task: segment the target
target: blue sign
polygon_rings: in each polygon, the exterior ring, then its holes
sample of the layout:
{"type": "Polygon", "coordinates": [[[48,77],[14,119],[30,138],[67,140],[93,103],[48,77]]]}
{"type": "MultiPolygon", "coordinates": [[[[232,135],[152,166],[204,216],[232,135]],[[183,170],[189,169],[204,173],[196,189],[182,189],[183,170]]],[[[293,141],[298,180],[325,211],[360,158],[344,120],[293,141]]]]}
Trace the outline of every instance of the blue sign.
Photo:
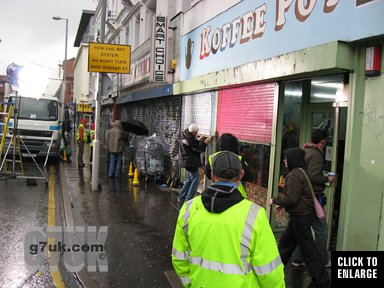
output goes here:
{"type": "Polygon", "coordinates": [[[380,0],[363,1],[355,0],[277,0],[273,1],[251,0],[244,0],[181,37],[181,62],[180,77],[182,81],[190,78],[260,60],[269,58],[335,41],[344,41],[348,42],[384,34],[384,1],[380,0]]]}

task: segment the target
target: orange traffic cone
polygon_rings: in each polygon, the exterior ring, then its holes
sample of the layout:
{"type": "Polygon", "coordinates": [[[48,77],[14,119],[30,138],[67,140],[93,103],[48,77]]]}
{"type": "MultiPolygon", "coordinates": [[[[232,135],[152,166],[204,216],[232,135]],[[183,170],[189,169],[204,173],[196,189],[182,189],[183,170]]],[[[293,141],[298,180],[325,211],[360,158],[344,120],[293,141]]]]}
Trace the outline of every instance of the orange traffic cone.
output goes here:
{"type": "Polygon", "coordinates": [[[133,165],[131,160],[128,172],[128,177],[130,178],[134,177],[133,169],[133,165]]]}
{"type": "Polygon", "coordinates": [[[138,185],[140,185],[139,176],[138,170],[139,169],[135,168],[134,177],[132,184],[133,186],[138,185]]]}

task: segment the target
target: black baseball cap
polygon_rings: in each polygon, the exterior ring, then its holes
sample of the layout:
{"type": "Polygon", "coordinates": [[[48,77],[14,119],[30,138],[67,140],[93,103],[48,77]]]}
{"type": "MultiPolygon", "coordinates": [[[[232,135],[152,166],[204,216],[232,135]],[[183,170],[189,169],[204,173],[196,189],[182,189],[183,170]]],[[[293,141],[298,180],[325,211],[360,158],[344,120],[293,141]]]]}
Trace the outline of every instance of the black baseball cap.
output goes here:
{"type": "Polygon", "coordinates": [[[242,168],[242,164],[240,159],[238,155],[232,152],[228,151],[222,151],[220,152],[214,156],[212,164],[212,170],[215,175],[221,178],[227,179],[231,179],[239,176],[242,168]]]}

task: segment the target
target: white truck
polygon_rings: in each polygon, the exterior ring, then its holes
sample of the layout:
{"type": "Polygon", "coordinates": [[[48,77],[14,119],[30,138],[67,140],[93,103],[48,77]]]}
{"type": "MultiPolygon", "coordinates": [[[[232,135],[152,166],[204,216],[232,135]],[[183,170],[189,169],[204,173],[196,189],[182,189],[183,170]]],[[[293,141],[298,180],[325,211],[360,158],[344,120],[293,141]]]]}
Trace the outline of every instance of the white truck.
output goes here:
{"type": "Polygon", "coordinates": [[[14,112],[12,117],[9,122],[9,134],[12,134],[15,126],[15,122],[14,115],[17,115],[16,119],[17,129],[17,134],[23,141],[29,152],[26,149],[22,143],[20,143],[20,147],[23,157],[27,157],[48,158],[46,157],[58,158],[60,154],[60,146],[62,126],[61,127],[63,113],[62,106],[56,97],[43,95],[38,98],[31,97],[20,95],[22,96],[9,96],[8,103],[14,103],[14,109],[17,109],[17,113],[14,112]]]}

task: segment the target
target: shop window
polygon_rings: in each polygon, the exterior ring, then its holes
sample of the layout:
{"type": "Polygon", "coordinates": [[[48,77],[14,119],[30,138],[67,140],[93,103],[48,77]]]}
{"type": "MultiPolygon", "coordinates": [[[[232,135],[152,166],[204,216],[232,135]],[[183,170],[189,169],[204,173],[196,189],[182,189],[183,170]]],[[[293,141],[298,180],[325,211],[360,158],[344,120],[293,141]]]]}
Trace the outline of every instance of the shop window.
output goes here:
{"type": "Polygon", "coordinates": [[[241,148],[240,153],[248,165],[248,173],[246,181],[244,181],[247,193],[247,197],[252,201],[261,206],[266,207],[267,203],[268,182],[269,174],[270,150],[270,146],[262,144],[256,144],[241,142],[241,148]]]}
{"type": "Polygon", "coordinates": [[[282,149],[283,152],[286,149],[299,146],[300,127],[301,117],[302,96],[303,86],[302,82],[293,82],[285,84],[284,103],[284,111],[283,126],[282,149]]]}

